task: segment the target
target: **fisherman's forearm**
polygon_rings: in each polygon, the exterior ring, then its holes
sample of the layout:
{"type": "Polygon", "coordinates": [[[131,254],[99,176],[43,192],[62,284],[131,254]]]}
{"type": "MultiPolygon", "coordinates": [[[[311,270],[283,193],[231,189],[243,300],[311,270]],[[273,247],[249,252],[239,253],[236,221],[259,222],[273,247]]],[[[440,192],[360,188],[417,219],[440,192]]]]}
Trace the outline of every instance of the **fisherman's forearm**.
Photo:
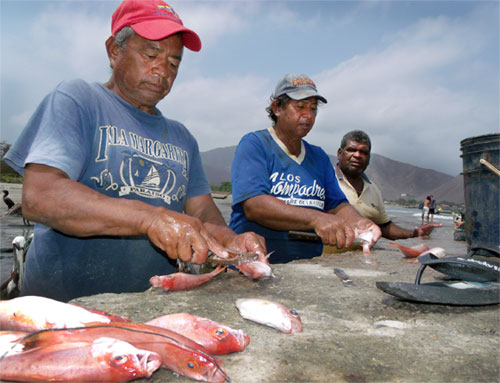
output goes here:
{"type": "Polygon", "coordinates": [[[96,235],[136,235],[145,234],[143,228],[143,220],[154,208],[142,202],[108,197],[72,180],[56,169],[41,165],[30,164],[26,167],[23,188],[23,213],[24,217],[34,222],[41,223],[69,235],[84,237],[96,235]]]}
{"type": "Polygon", "coordinates": [[[391,222],[386,225],[378,225],[381,229],[383,237],[392,240],[404,239],[418,237],[418,229],[411,230],[405,229],[391,222]]]}
{"type": "Polygon", "coordinates": [[[309,230],[313,229],[313,223],[317,216],[324,213],[311,209],[288,205],[282,201],[275,197],[267,195],[261,195],[252,198],[244,202],[243,206],[245,214],[248,219],[268,228],[275,230],[309,230]]]}

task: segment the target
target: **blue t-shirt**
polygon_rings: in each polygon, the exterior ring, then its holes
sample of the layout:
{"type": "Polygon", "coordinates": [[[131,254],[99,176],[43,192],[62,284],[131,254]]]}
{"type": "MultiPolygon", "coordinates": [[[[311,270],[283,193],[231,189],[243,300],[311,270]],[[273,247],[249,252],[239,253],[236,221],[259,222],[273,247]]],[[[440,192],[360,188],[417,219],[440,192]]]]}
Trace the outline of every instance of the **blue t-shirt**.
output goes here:
{"type": "Polygon", "coordinates": [[[283,263],[298,259],[311,258],[321,255],[323,245],[319,243],[288,239],[288,231],[279,231],[270,229],[247,219],[243,211],[242,202],[250,198],[260,195],[269,195],[278,198],[288,204],[301,207],[315,209],[326,212],[336,207],[340,204],[348,202],[338,185],[333,168],[328,156],[320,147],[309,144],[303,140],[305,156],[300,164],[295,161],[280,147],[267,130],[262,130],[246,134],[238,145],[232,165],[232,186],[233,202],[230,226],[237,234],[252,230],[266,238],[267,251],[274,251],[269,260],[273,263],[283,263]]]}
{"type": "MultiPolygon", "coordinates": [[[[134,107],[100,84],[75,80],[62,83],[44,99],[5,158],[8,163],[22,175],[27,163],[43,164],[62,170],[72,179],[110,197],[138,200],[182,213],[186,199],[211,192],[204,173],[196,140],[181,123],[166,118],[156,109],[157,115],[148,114],[134,107]]],[[[154,275],[168,274],[176,270],[174,263],[145,236],[103,236],[80,238],[64,234],[41,224],[36,224],[33,241],[27,253],[25,278],[21,295],[38,295],[66,301],[75,297],[106,292],[130,292],[143,291],[149,287],[149,278],[154,275]]]]}

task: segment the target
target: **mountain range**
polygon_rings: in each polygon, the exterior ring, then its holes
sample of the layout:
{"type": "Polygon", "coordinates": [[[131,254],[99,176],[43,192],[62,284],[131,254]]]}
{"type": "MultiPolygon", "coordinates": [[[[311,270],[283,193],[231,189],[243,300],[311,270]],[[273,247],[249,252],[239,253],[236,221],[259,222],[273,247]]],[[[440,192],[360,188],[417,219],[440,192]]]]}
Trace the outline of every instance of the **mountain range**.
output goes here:
{"type": "MultiPolygon", "coordinates": [[[[427,195],[433,194],[437,201],[447,201],[459,204],[464,204],[464,184],[462,174],[456,177],[430,169],[425,169],[409,164],[393,160],[378,154],[372,153],[369,167],[365,173],[381,190],[384,200],[396,200],[400,198],[414,199],[423,201],[427,195]]],[[[223,182],[231,180],[231,166],[236,146],[218,148],[201,153],[202,163],[210,185],[218,185],[223,182]]],[[[337,157],[329,154],[332,164],[336,163],[337,157]]]]}

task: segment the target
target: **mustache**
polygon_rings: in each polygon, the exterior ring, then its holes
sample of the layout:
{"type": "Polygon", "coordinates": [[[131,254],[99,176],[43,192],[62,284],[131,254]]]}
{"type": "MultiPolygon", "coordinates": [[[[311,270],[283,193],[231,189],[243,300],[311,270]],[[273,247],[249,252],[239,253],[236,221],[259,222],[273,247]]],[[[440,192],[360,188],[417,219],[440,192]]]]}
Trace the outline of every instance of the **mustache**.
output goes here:
{"type": "Polygon", "coordinates": [[[142,81],[142,83],[148,84],[156,86],[161,86],[167,89],[171,87],[170,86],[168,82],[165,78],[161,78],[156,76],[153,78],[148,78],[142,81]]]}

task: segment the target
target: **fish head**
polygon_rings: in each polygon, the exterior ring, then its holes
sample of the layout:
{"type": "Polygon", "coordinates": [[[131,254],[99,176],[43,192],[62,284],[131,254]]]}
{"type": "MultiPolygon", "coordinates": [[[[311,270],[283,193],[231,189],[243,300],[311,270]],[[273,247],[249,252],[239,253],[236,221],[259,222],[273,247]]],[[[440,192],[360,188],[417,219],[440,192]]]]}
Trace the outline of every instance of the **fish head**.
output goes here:
{"type": "Polygon", "coordinates": [[[213,327],[210,331],[211,336],[215,339],[217,345],[217,354],[223,354],[238,351],[242,351],[249,344],[250,340],[249,336],[242,331],[243,330],[233,329],[225,326],[219,325],[213,327]]]}
{"type": "Polygon", "coordinates": [[[102,337],[94,341],[90,352],[93,357],[105,363],[111,368],[113,376],[138,377],[149,377],[161,366],[162,360],[161,356],[157,353],[139,349],[126,342],[112,338],[102,337]]]}
{"type": "Polygon", "coordinates": [[[176,353],[175,358],[177,365],[175,371],[181,375],[183,375],[199,381],[203,381],[219,383],[225,382],[227,377],[221,361],[202,351],[198,350],[189,350],[180,350],[176,353]]]}
{"type": "Polygon", "coordinates": [[[154,276],[150,278],[150,283],[153,287],[157,287],[162,288],[167,291],[171,289],[173,286],[174,281],[173,280],[170,276],[166,275],[164,276],[154,276]]]}
{"type": "Polygon", "coordinates": [[[274,275],[270,266],[267,262],[259,261],[250,261],[252,262],[247,262],[240,265],[238,267],[241,273],[248,277],[252,279],[265,279],[269,278],[274,277],[274,275]]]}
{"type": "Polygon", "coordinates": [[[288,312],[290,320],[291,326],[291,331],[292,333],[297,332],[301,332],[303,328],[303,326],[299,315],[297,311],[291,308],[288,312]]]}

